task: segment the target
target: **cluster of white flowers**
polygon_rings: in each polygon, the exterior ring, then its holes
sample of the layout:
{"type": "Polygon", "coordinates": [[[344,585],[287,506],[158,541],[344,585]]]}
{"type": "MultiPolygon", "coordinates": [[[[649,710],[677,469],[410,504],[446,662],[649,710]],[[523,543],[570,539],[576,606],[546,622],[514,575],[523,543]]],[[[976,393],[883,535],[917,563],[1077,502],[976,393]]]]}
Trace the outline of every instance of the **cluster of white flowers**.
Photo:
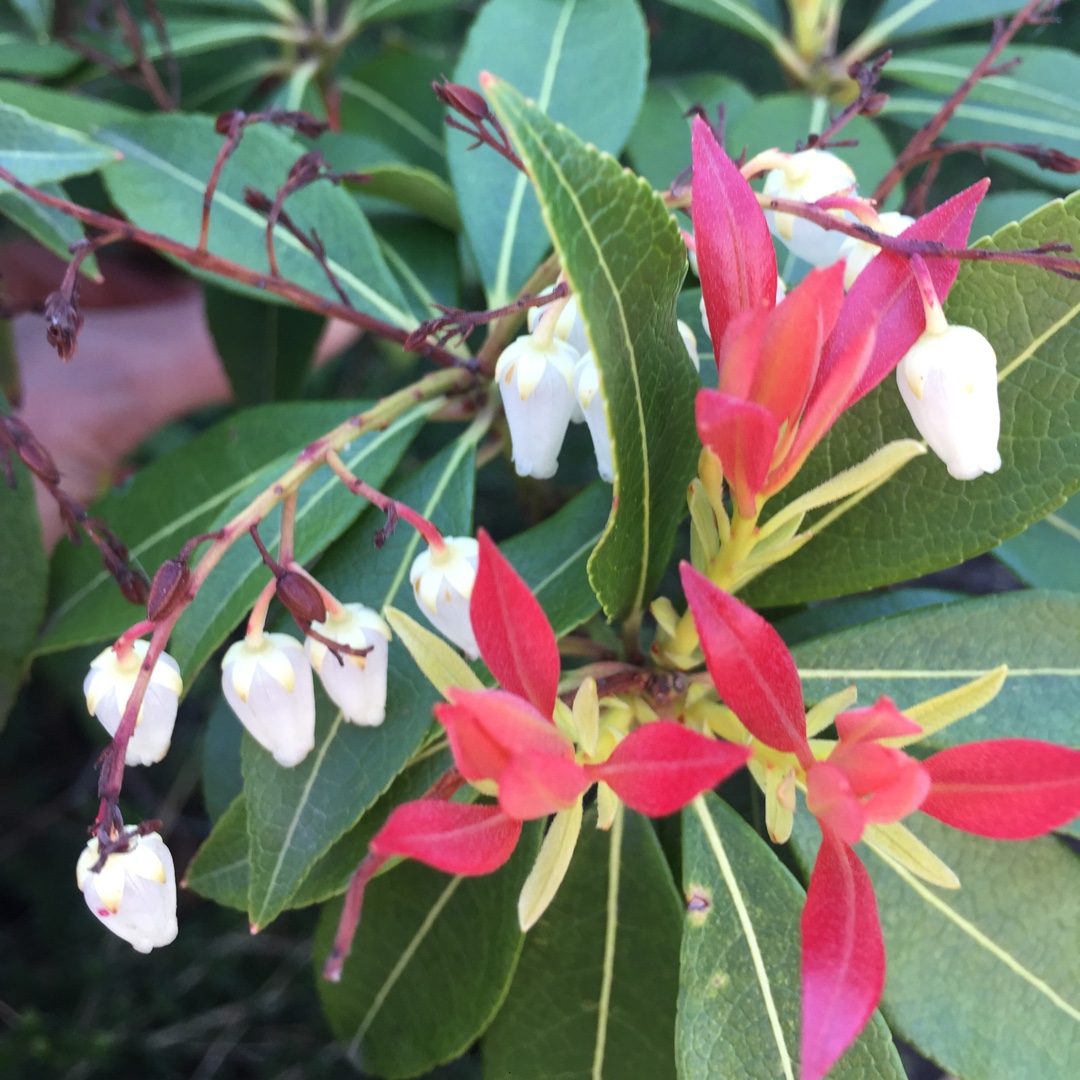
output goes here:
{"type": "MultiPolygon", "coordinates": [[[[500,356],[495,372],[511,437],[512,458],[518,475],[546,479],[556,474],[558,457],[570,423],[587,423],[592,439],[600,476],[607,482],[614,482],[614,457],[599,368],[590,347],[575,296],[569,298],[555,317],[554,327],[543,326],[545,308],[531,308],[528,315],[528,332],[511,343],[500,356]]],[[[679,331],[695,369],[700,370],[696,340],[690,327],[679,321],[679,331]]]]}

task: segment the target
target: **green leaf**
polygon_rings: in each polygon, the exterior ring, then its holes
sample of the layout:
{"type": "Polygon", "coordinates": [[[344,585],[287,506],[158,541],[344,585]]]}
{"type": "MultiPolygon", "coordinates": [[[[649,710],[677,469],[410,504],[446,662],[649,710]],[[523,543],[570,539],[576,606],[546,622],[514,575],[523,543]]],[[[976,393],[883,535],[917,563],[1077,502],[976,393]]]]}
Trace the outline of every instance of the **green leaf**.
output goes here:
{"type": "MultiPolygon", "coordinates": [[[[871,24],[848,50],[861,58],[884,44],[918,35],[927,34],[953,27],[986,22],[1003,15],[1012,15],[1024,5],[1018,0],[885,0],[871,24]]],[[[983,46],[980,57],[986,52],[983,46]]]]}
{"type": "Polygon", "coordinates": [[[673,5],[714,20],[737,30],[768,45],[773,45],[782,39],[782,17],[775,0],[666,0],[673,5]]]}
{"type": "Polygon", "coordinates": [[[449,306],[461,306],[461,277],[456,236],[452,233],[424,222],[398,215],[385,215],[373,221],[386,261],[401,283],[403,290],[416,297],[417,303],[414,307],[424,319],[439,313],[433,304],[440,303],[449,306]]]}
{"type": "Polygon", "coordinates": [[[53,0],[11,0],[12,4],[18,11],[28,26],[42,42],[47,40],[51,27],[53,16],[53,0]]]}
{"type": "Polygon", "coordinates": [[[611,506],[610,486],[597,481],[584,490],[557,513],[542,523],[519,534],[501,545],[502,551],[529,585],[543,608],[557,637],[566,635],[597,612],[599,604],[589,582],[587,568],[589,555],[602,536],[611,506]]]}
{"type": "Polygon", "coordinates": [[[99,170],[118,161],[113,149],[93,142],[75,130],[36,119],[22,109],[6,104],[0,104],[0,164],[27,185],[36,185],[99,170]]]}
{"type": "Polygon", "coordinates": [[[699,384],[675,325],[675,304],[686,265],[685,249],[675,222],[658,196],[613,158],[587,146],[501,81],[490,86],[490,95],[532,177],[568,279],[577,297],[599,367],[613,442],[616,475],[612,513],[606,531],[589,562],[589,577],[608,617],[624,617],[648,604],[670,557],[676,527],[684,512],[686,483],[693,474],[699,450],[693,418],[694,397],[699,384]]]}
{"type": "MultiPolygon", "coordinates": [[[[1080,79],[1080,56],[1066,49],[1026,45],[1009,48],[1005,56],[1024,60],[1015,70],[980,81],[943,131],[949,140],[995,140],[1049,146],[1072,155],[1080,154],[1080,107],[1072,90],[1080,79]]],[[[965,79],[985,53],[985,44],[938,46],[889,62],[888,75],[916,88],[927,91],[928,95],[893,95],[883,114],[912,126],[921,126],[965,79]]],[[[988,156],[1041,184],[1068,192],[1076,188],[1076,176],[1042,169],[1037,163],[1007,152],[990,150],[988,156]]]]}
{"type": "MultiPolygon", "coordinates": [[[[114,126],[100,133],[100,138],[122,152],[125,160],[109,172],[107,183],[111,197],[136,224],[191,246],[198,244],[204,190],[222,141],[209,117],[158,115],[114,126]]],[[[288,200],[288,215],[305,233],[315,229],[327,248],[327,262],[355,307],[394,325],[411,329],[416,323],[384,261],[371,228],[352,197],[325,181],[299,191],[288,200]]],[[[263,273],[268,270],[265,218],[244,204],[243,189],[251,186],[272,198],[304,148],[280,131],[260,125],[247,130],[240,145],[224,167],[211,209],[209,251],[263,273]]],[[[280,225],[273,234],[282,277],[335,301],[337,296],[315,256],[280,225]]],[[[210,279],[227,288],[237,288],[229,279],[214,276],[210,279]]],[[[248,295],[259,295],[243,286],[248,295]]]]}
{"type": "MultiPolygon", "coordinates": [[[[1080,282],[1067,280],[1034,267],[964,262],[945,309],[950,322],[974,327],[986,335],[998,355],[1002,468],[971,483],[953,480],[935,454],[920,457],[814,537],[806,547],[753,582],[744,595],[754,605],[786,604],[840,595],[914,577],[955,564],[991,548],[1062,505],[1080,486],[1080,282]]],[[[887,442],[917,434],[891,376],[840,418],[778,502],[785,502],[862,459],[887,442]]],[[[1075,195],[999,232],[983,245],[1001,248],[1034,247],[1053,240],[1080,245],[1080,195],[1075,195]]]]}
{"type": "MultiPolygon", "coordinates": [[[[315,750],[297,767],[283,770],[266,751],[246,735],[241,749],[251,851],[249,912],[252,923],[264,927],[284,909],[315,863],[355,824],[405,766],[432,723],[431,707],[438,695],[421,677],[399,641],[390,645],[386,720],[375,728],[351,725],[319,694],[315,750]]],[[[419,549],[419,535],[402,524],[380,552],[374,548],[374,532],[384,521],[371,514],[361,527],[342,540],[318,567],[319,581],[345,602],[362,602],[379,611],[409,588],[408,570],[419,549]]],[[[460,438],[395,491],[395,497],[409,503],[447,532],[471,530],[474,443],[460,438]]]]}
{"type": "MultiPolygon", "coordinates": [[[[267,40],[288,41],[289,28],[283,27],[278,23],[265,20],[240,20],[205,17],[188,18],[171,16],[168,20],[168,51],[176,58],[188,57],[226,48],[235,48],[249,42],[267,40]]],[[[153,61],[162,60],[167,54],[153,27],[144,23],[142,34],[146,56],[153,61]]],[[[128,62],[131,54],[121,36],[117,35],[92,41],[103,51],[112,54],[117,60],[128,62]]]]}
{"type": "Polygon", "coordinates": [[[351,13],[362,24],[400,18],[416,14],[428,12],[451,6],[456,0],[352,0],[351,13]]]}
{"type": "Polygon", "coordinates": [[[685,169],[689,167],[691,159],[689,110],[696,105],[702,105],[710,116],[715,116],[718,104],[725,105],[725,124],[733,124],[752,102],[753,97],[740,82],[723,75],[708,72],[652,81],[648,87],[642,109],[627,145],[627,153],[635,170],[659,190],[664,189],[685,169]]]}
{"type": "MultiPolygon", "coordinates": [[[[44,610],[47,578],[47,563],[35,501],[33,481],[30,473],[16,458],[13,462],[15,488],[0,481],[0,727],[11,708],[22,677],[25,659],[31,648],[35,632],[44,610]]],[[[6,398],[0,391],[0,412],[7,414],[9,410],[6,398]]]]}
{"type": "MultiPolygon", "coordinates": [[[[453,76],[454,81],[475,88],[481,71],[488,69],[536,101],[536,110],[570,127],[583,141],[617,154],[632,130],[644,93],[647,62],[646,27],[636,1],[626,0],[489,0],[473,23],[453,76]]],[[[526,178],[488,150],[467,150],[473,140],[459,131],[448,135],[450,168],[464,224],[492,307],[509,303],[550,245],[541,210],[526,178]]]]}
{"type": "MultiPolygon", "coordinates": [[[[874,883],[888,958],[888,970],[882,1008],[896,1034],[952,1073],[970,1080],[1071,1080],[1075,1073],[1080,1017],[1080,955],[1074,946],[1080,909],[1080,861],[1053,837],[1018,843],[987,840],[957,831],[915,814],[904,823],[957,873],[963,886],[957,891],[936,889],[903,872],[899,876],[873,852],[860,850],[874,883]]],[[[798,813],[792,840],[796,856],[807,867],[819,843],[819,832],[807,814],[798,813]]]]}
{"type": "MultiPolygon", "coordinates": [[[[0,213],[20,227],[41,244],[65,260],[70,258],[70,246],[85,238],[82,226],[72,218],[58,210],[40,203],[19,191],[11,189],[0,193],[0,213]]],[[[101,280],[95,255],[90,254],[79,267],[82,273],[96,280],[101,280]]],[[[60,185],[42,184],[38,188],[46,193],[61,198],[67,198],[67,194],[60,185]]]]}
{"type": "MultiPolygon", "coordinates": [[[[0,78],[0,101],[23,110],[33,117],[48,122],[61,123],[66,127],[92,135],[98,128],[137,117],[138,112],[103,100],[75,95],[69,92],[0,78]]],[[[3,57],[3,36],[0,34],[0,58],[3,57]]],[[[6,66],[0,62],[0,71],[6,66]]]]}
{"type": "MultiPolygon", "coordinates": [[[[243,783],[241,767],[241,739],[243,728],[222,694],[215,702],[206,720],[203,737],[202,758],[202,785],[203,799],[208,815],[215,824],[242,792],[243,783]]],[[[246,883],[244,894],[246,907],[246,883]]]]}
{"type": "Polygon", "coordinates": [[[681,904],[662,851],[648,820],[624,811],[609,833],[597,830],[595,812],[588,813],[567,875],[549,908],[528,935],[509,995],[482,1044],[485,1078],[503,1080],[674,1080],[673,1046],[678,985],[677,957],[681,904]]]}
{"type": "Polygon", "coordinates": [[[315,350],[327,321],[314,313],[259,301],[209,285],[205,291],[207,322],[231,385],[236,402],[240,405],[255,405],[299,396],[314,359],[315,350]]]}
{"type": "Polygon", "coordinates": [[[1042,209],[1048,203],[1047,192],[1031,190],[1016,190],[997,193],[992,193],[985,197],[976,212],[971,229],[971,237],[976,239],[987,236],[1042,209]]]}
{"type": "MultiPolygon", "coordinates": [[[[205,434],[141,470],[127,485],[114,490],[92,505],[94,515],[106,521],[129,547],[133,558],[151,575],[163,560],[175,556],[187,538],[210,530],[234,497],[254,494],[261,479],[272,482],[268,470],[287,467],[288,459],[320,435],[365,407],[363,402],[277,404],[248,410],[226,419],[205,434]]],[[[51,567],[50,610],[36,653],[52,652],[117,636],[138,618],[138,610],[124,600],[111,577],[101,567],[100,556],[94,547],[60,544],[51,567]]]]}
{"type": "Polygon", "coordinates": [[[449,876],[411,861],[375,879],[367,888],[362,919],[340,983],[329,983],[317,975],[329,951],[340,913],[340,902],[325,907],[316,934],[314,952],[319,994],[332,1031],[346,1046],[348,1059],[366,1072],[392,1080],[416,1076],[461,1055],[487,1027],[503,999],[517,963],[523,938],[517,924],[517,896],[538,850],[539,828],[529,825],[509,862],[494,874],[478,877],[449,876]]]}
{"type": "Polygon", "coordinates": [[[247,808],[243,795],[238,795],[228,806],[215,825],[206,841],[202,844],[189,865],[182,886],[209,900],[240,911],[247,911],[249,875],[249,840],[247,828],[247,808]]]}
{"type": "Polygon", "coordinates": [[[432,172],[411,165],[379,164],[364,170],[369,179],[353,189],[368,197],[384,199],[412,210],[438,225],[453,232],[461,229],[461,222],[454,193],[448,183],[432,172]]]}
{"type": "Polygon", "coordinates": [[[995,550],[994,555],[1027,584],[1036,588],[1059,589],[1080,592],[1080,497],[1074,496],[1058,511],[1050,514],[995,550]]]}
{"type": "MultiPolygon", "coordinates": [[[[686,913],[683,932],[676,1054],[680,1080],[725,1080],[729,1077],[763,1080],[798,1076],[800,1013],[800,917],[806,894],[768,845],[733,810],[713,794],[707,794],[700,814],[697,803],[683,811],[683,892],[692,906],[686,913]]],[[[828,1075],[835,1080],[904,1080],[905,1073],[881,1014],[875,1013],[866,1029],[828,1075]]]]}
{"type": "MultiPolygon", "coordinates": [[[[78,54],[55,42],[37,40],[24,33],[0,30],[0,71],[7,73],[32,77],[51,78],[63,76],[81,62],[78,54]]],[[[7,100],[6,95],[0,94],[0,98],[7,100]]]]}

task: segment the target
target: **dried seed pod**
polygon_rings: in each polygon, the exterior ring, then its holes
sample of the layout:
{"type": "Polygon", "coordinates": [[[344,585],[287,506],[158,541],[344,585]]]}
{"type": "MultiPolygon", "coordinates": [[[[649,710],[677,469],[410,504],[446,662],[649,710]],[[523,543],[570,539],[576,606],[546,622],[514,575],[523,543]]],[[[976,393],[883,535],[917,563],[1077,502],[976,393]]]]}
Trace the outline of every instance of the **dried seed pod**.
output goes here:
{"type": "Polygon", "coordinates": [[[277,579],[277,596],[294,617],[302,623],[324,622],[327,617],[326,606],[318,589],[307,577],[292,571],[287,571],[277,579]]]}
{"type": "Polygon", "coordinates": [[[190,570],[186,562],[177,557],[163,562],[156,572],[150,585],[147,601],[147,614],[149,619],[156,622],[166,618],[174,612],[185,596],[190,577],[190,570]]]}

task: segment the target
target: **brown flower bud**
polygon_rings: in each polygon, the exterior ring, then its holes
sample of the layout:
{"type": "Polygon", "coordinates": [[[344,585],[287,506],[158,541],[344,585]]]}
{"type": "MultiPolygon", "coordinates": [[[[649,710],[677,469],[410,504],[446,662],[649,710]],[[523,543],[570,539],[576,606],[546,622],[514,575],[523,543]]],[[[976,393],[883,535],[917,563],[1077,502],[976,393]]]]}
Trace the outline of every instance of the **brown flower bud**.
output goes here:
{"type": "Polygon", "coordinates": [[[271,209],[274,203],[265,194],[249,186],[245,186],[244,191],[244,201],[247,206],[261,213],[268,213],[271,209]]]}
{"type": "Polygon", "coordinates": [[[242,110],[230,110],[219,115],[215,122],[215,131],[219,134],[225,136],[231,136],[235,131],[238,125],[243,122],[245,115],[242,110]]]}
{"type": "Polygon", "coordinates": [[[70,298],[61,291],[54,292],[47,298],[45,306],[46,333],[48,342],[55,348],[62,360],[68,361],[75,355],[77,348],[77,338],[83,324],[83,318],[77,306],[77,289],[73,289],[70,298]]]}
{"type": "Polygon", "coordinates": [[[156,622],[166,618],[175,612],[179,604],[183,602],[190,579],[190,570],[186,562],[177,558],[164,561],[156,572],[150,585],[147,601],[147,614],[149,619],[156,622]]]}
{"type": "Polygon", "coordinates": [[[277,579],[277,596],[294,617],[301,623],[324,622],[327,617],[326,606],[318,589],[307,577],[292,571],[287,571],[277,579]]]}
{"type": "Polygon", "coordinates": [[[432,82],[432,89],[439,100],[448,107],[477,122],[487,121],[491,115],[489,107],[482,95],[468,87],[447,81],[444,76],[444,83],[432,82]]]}
{"type": "Polygon", "coordinates": [[[124,597],[133,604],[142,605],[146,603],[148,596],[148,584],[144,575],[139,571],[129,566],[125,565],[118,568],[113,574],[124,597]]]}

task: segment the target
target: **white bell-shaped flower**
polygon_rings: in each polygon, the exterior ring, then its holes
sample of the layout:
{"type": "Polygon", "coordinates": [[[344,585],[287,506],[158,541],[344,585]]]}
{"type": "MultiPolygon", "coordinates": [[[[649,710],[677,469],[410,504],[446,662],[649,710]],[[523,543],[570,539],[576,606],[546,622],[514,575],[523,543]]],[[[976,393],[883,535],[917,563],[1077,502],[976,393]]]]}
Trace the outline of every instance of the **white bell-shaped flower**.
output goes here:
{"type": "Polygon", "coordinates": [[[696,372],[700,373],[700,361],[696,338],[690,326],[682,320],[677,320],[677,327],[690,359],[693,364],[696,372]]]}
{"type": "Polygon", "coordinates": [[[574,386],[576,395],[584,413],[593,444],[599,474],[602,480],[609,483],[614,481],[613,447],[608,425],[603,397],[600,390],[599,370],[592,351],[584,354],[574,370],[574,386]]]}
{"type": "Polygon", "coordinates": [[[479,563],[478,541],[472,537],[445,537],[442,548],[430,547],[415,558],[410,571],[410,579],[418,608],[433,626],[472,660],[479,658],[479,650],[470,619],[470,602],[479,563]]]}
{"type": "Polygon", "coordinates": [[[574,367],[579,357],[577,351],[556,337],[546,344],[529,335],[523,335],[510,344],[500,356],[495,373],[500,390],[511,437],[512,458],[518,475],[545,479],[554,476],[558,466],[558,457],[576,404],[572,384],[574,367]]]}
{"type": "Polygon", "coordinates": [[[379,726],[385,718],[387,690],[388,646],[391,630],[375,611],[359,603],[349,603],[341,606],[341,612],[329,614],[325,622],[312,624],[312,629],[328,639],[355,649],[371,648],[365,656],[342,653],[339,660],[325,643],[310,637],[306,639],[305,649],[312,668],[319,675],[326,693],[342,712],[347,720],[359,725],[379,726]]]}
{"type": "Polygon", "coordinates": [[[142,953],[170,944],[177,936],[175,869],[171,854],[158,833],[139,836],[134,826],[128,829],[128,850],[110,854],[99,872],[92,869],[99,860],[99,845],[96,837],[90,840],[77,862],[76,879],[90,911],[109,929],[142,953]]]}
{"type": "Polygon", "coordinates": [[[261,632],[249,635],[229,648],[222,661],[222,687],[226,699],[246,729],[284,767],[293,767],[303,760],[314,747],[315,713],[313,678],[303,647],[297,640],[286,634],[261,632]]]}
{"type": "MultiPolygon", "coordinates": [[[[788,156],[784,166],[770,171],[764,180],[763,193],[771,197],[811,202],[833,195],[854,193],[856,178],[850,167],[835,155],[826,150],[809,149],[788,156]]],[[[829,265],[837,260],[845,234],[829,230],[796,215],[765,210],[765,214],[770,230],[797,256],[815,266],[829,265]]]]}
{"type": "MultiPolygon", "coordinates": [[[[699,308],[703,329],[712,342],[712,333],[709,325],[704,296],[699,299],[699,308]]],[[[775,303],[778,304],[784,300],[787,294],[787,289],[785,284],[782,279],[778,277],[776,285],[775,303]]]]}
{"type": "MultiPolygon", "coordinates": [[[[184,691],[178,663],[163,652],[155,663],[136,721],[136,727],[126,749],[125,765],[147,765],[161,761],[169,749],[177,712],[179,695],[184,691]]],[[[119,658],[112,647],[107,648],[92,661],[83,685],[88,711],[99,720],[110,736],[116,734],[149,646],[147,641],[135,640],[123,658],[119,658]]]]}
{"type": "MultiPolygon", "coordinates": [[[[858,276],[881,250],[877,245],[852,237],[845,237],[840,246],[839,255],[845,262],[844,288],[849,291],[858,276]]],[[[889,236],[898,236],[915,221],[913,217],[897,212],[887,212],[880,215],[874,230],[889,236]]]]}
{"type": "Polygon", "coordinates": [[[925,332],[902,359],[895,372],[901,395],[917,428],[935,454],[944,461],[950,475],[959,480],[972,480],[985,473],[995,472],[1002,466],[998,446],[1000,423],[996,355],[985,337],[973,328],[962,326],[946,326],[942,332],[925,332]]]}
{"type": "MultiPolygon", "coordinates": [[[[580,355],[589,349],[589,345],[584,322],[581,316],[576,296],[571,295],[557,318],[554,334],[556,338],[565,342],[580,355]]],[[[526,319],[528,334],[534,333],[546,307],[533,307],[528,310],[526,319]]],[[[545,296],[555,289],[554,285],[541,291],[540,296],[545,296]]]]}

